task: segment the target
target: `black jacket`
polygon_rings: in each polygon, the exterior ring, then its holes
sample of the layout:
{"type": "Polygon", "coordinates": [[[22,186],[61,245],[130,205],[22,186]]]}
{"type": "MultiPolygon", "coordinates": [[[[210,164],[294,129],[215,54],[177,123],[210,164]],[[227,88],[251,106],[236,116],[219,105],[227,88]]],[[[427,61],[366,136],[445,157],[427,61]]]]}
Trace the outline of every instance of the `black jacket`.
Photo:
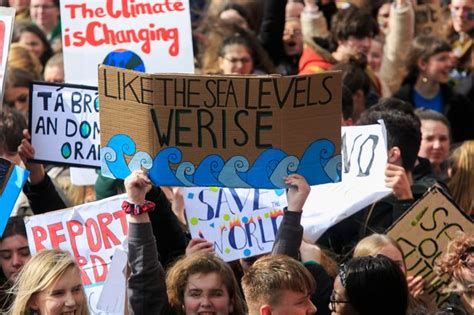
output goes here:
{"type": "MultiPolygon", "coordinates": [[[[454,143],[466,140],[474,139],[474,107],[473,100],[469,100],[464,96],[455,92],[448,84],[441,84],[441,92],[443,103],[443,113],[448,119],[451,125],[451,136],[454,143]]],[[[393,97],[406,101],[414,105],[413,93],[414,85],[409,83],[405,83],[398,92],[393,95],[393,97]]]]}

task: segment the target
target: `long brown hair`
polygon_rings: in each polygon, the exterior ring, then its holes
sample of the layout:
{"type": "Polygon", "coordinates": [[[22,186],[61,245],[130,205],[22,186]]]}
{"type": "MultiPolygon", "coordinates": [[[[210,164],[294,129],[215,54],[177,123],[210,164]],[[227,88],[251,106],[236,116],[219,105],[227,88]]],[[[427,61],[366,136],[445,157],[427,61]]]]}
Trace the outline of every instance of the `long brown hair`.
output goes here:
{"type": "Polygon", "coordinates": [[[188,280],[191,275],[202,273],[203,274],[215,273],[219,275],[228,292],[230,299],[233,304],[233,315],[242,315],[246,314],[245,304],[236,279],[230,266],[221,259],[212,253],[196,253],[179,259],[168,271],[166,278],[166,284],[168,299],[171,306],[176,313],[180,315],[184,315],[183,304],[184,306],[184,293],[188,280]]]}
{"type": "Polygon", "coordinates": [[[465,142],[460,146],[454,150],[448,160],[449,170],[450,168],[451,177],[448,183],[448,187],[455,202],[469,215],[473,215],[474,205],[474,140],[470,140],[465,142]]]}

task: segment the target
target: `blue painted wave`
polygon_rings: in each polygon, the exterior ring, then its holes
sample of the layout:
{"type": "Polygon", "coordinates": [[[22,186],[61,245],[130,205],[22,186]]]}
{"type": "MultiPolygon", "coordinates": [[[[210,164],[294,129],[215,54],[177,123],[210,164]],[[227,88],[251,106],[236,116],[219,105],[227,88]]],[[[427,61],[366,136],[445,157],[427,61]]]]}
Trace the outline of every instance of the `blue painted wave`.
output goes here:
{"type": "Polygon", "coordinates": [[[106,148],[102,148],[102,171],[104,175],[108,174],[112,174],[113,177],[122,179],[127,177],[131,172],[128,166],[126,161],[125,156],[131,156],[135,154],[136,148],[135,142],[127,135],[119,134],[112,137],[107,144],[106,148]],[[115,154],[111,153],[112,150],[115,154]]]}
{"type": "Polygon", "coordinates": [[[112,137],[107,146],[102,149],[103,169],[104,175],[120,178],[124,178],[129,175],[131,171],[142,168],[149,169],[149,177],[156,185],[175,186],[208,186],[248,188],[255,187],[269,189],[285,188],[283,177],[294,173],[298,173],[304,176],[311,185],[340,181],[341,175],[341,155],[335,155],[335,146],[331,141],[324,139],[315,141],[308,146],[300,160],[295,156],[290,156],[280,149],[269,149],[261,153],[252,164],[243,156],[234,156],[226,161],[220,156],[215,154],[208,155],[197,166],[188,161],[182,161],[182,153],[177,147],[171,147],[161,150],[153,159],[145,152],[135,153],[135,145],[129,136],[117,135],[112,137]],[[127,166],[125,155],[133,156],[127,166]]]}
{"type": "Polygon", "coordinates": [[[212,154],[214,155],[209,155],[203,159],[203,160],[199,165],[194,175],[194,185],[204,187],[215,186],[220,186],[222,185],[218,179],[218,177],[223,168],[225,164],[223,159],[218,155],[212,154]]]}
{"type": "Polygon", "coordinates": [[[324,168],[329,159],[334,155],[335,151],[335,145],[330,141],[326,139],[322,139],[312,143],[305,151],[298,167],[296,173],[300,174],[304,176],[308,183],[314,185],[326,183],[333,182],[330,176],[329,177],[324,168]]]}

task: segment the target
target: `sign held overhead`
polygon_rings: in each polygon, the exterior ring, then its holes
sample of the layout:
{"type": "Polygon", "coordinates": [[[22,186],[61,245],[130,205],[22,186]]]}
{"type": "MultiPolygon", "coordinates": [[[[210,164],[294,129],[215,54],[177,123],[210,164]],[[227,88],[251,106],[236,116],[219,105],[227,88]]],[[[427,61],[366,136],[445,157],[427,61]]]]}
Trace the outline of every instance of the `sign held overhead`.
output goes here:
{"type": "Polygon", "coordinates": [[[302,174],[311,185],[339,181],[340,175],[337,163],[331,163],[335,159],[340,162],[341,76],[339,72],[328,72],[323,74],[300,76],[215,76],[146,74],[102,65],[99,69],[99,96],[101,107],[101,117],[102,171],[105,176],[124,178],[137,168],[147,168],[151,180],[158,185],[181,186],[207,186],[274,189],[284,187],[283,176],[293,173],[302,174]]]}

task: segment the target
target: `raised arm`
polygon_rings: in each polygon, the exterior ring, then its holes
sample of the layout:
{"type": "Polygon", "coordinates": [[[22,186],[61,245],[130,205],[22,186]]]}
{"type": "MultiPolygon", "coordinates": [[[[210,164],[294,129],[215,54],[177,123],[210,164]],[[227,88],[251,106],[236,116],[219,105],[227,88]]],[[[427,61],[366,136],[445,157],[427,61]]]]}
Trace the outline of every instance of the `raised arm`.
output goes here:
{"type": "Polygon", "coordinates": [[[129,201],[125,201],[122,207],[128,215],[129,228],[128,245],[128,260],[131,271],[127,287],[128,297],[129,314],[168,314],[168,301],[166,291],[164,270],[158,259],[158,252],[148,212],[153,211],[156,206],[155,204],[145,199],[147,192],[151,190],[151,183],[146,174],[142,171],[134,171],[125,181],[125,187],[129,201]]]}

